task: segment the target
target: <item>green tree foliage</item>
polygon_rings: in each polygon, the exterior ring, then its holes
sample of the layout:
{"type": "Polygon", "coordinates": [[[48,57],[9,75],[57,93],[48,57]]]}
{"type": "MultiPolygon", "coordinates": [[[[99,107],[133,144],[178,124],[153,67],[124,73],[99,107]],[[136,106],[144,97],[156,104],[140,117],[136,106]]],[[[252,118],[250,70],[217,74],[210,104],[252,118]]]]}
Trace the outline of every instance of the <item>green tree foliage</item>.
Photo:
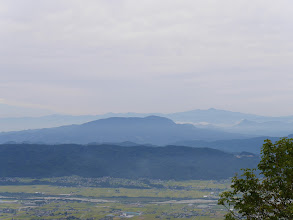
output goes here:
{"type": "Polygon", "coordinates": [[[218,204],[223,205],[228,209],[228,212],[225,219],[293,219],[293,139],[284,138],[277,141],[274,145],[270,140],[266,140],[262,148],[262,155],[260,163],[258,165],[258,171],[254,169],[245,169],[241,176],[236,175],[232,180],[231,191],[223,192],[220,197],[218,204]],[[259,172],[258,176],[255,172],[259,172]]]}

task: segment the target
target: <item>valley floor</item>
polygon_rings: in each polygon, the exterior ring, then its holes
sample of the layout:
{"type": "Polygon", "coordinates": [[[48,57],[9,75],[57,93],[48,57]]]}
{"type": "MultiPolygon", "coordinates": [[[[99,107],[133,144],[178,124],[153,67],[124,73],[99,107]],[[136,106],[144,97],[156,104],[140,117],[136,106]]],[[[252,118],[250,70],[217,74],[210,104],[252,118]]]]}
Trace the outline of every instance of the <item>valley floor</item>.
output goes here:
{"type": "Polygon", "coordinates": [[[197,180],[191,181],[167,181],[143,179],[136,180],[120,179],[107,177],[99,178],[62,177],[63,178],[39,179],[7,178],[0,178],[0,219],[12,219],[16,220],[21,219],[99,219],[104,220],[129,218],[134,219],[223,219],[225,211],[222,207],[217,205],[217,201],[219,193],[228,189],[230,183],[228,180],[224,181],[201,181],[197,180]]]}

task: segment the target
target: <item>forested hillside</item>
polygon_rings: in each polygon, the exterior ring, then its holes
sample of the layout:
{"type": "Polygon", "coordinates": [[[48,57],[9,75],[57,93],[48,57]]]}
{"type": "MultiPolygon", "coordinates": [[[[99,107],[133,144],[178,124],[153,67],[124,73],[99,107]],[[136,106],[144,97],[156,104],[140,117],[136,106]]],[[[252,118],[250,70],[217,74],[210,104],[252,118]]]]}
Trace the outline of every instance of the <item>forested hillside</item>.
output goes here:
{"type": "Polygon", "coordinates": [[[107,176],[125,178],[141,178],[164,179],[176,179],[181,180],[186,179],[224,179],[233,176],[240,168],[255,167],[259,160],[258,157],[251,155],[235,155],[217,150],[206,148],[195,148],[178,146],[156,147],[137,146],[135,147],[125,147],[110,145],[94,145],[90,146],[78,145],[29,145],[23,144],[19,145],[12,144],[8,145],[0,145],[0,177],[11,177],[15,176],[22,177],[48,177],[76,175],[86,177],[98,177],[107,176]]]}

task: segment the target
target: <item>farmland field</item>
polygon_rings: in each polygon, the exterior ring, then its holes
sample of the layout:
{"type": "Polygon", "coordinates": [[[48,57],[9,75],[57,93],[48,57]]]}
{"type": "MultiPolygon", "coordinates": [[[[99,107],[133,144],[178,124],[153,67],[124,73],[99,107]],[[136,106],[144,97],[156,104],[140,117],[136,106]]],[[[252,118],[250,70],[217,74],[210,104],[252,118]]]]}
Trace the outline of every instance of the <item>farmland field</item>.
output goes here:
{"type": "Polygon", "coordinates": [[[222,207],[217,205],[217,201],[219,193],[229,188],[229,181],[198,181],[168,181],[144,179],[134,180],[112,178],[108,177],[100,178],[83,178],[75,176],[73,177],[65,177],[45,179],[4,178],[0,179],[0,219],[119,219],[123,218],[142,219],[222,219],[225,212],[222,207]]]}

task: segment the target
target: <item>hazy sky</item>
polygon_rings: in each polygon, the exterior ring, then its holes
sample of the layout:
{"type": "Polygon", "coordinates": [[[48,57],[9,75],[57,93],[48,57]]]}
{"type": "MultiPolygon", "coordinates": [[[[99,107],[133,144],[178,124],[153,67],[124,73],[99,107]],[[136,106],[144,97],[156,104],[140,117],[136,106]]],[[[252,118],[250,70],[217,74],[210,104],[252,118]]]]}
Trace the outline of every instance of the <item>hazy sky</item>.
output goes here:
{"type": "Polygon", "coordinates": [[[45,108],[53,111],[74,114],[95,114],[109,112],[174,112],[195,109],[217,108],[266,115],[293,115],[293,0],[138,0],[0,0],[0,103],[45,108]]]}

